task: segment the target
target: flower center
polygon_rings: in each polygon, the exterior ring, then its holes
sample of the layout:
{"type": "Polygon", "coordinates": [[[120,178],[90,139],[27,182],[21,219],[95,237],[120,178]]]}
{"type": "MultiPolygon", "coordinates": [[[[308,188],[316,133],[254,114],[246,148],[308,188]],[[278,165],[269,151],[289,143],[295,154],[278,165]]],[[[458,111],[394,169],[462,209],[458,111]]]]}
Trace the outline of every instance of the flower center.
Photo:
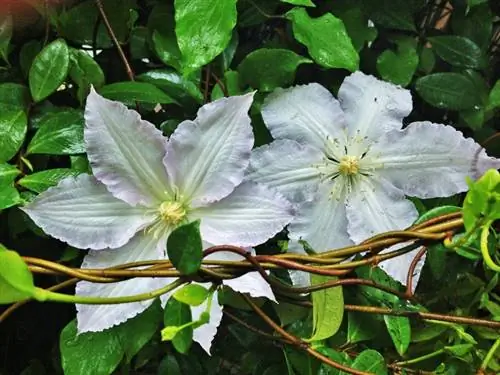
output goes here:
{"type": "Polygon", "coordinates": [[[347,176],[354,175],[358,173],[359,167],[359,158],[355,156],[349,156],[347,155],[342,157],[340,161],[339,168],[339,172],[344,175],[347,176]]]}
{"type": "Polygon", "coordinates": [[[176,225],[182,222],[186,217],[187,211],[181,203],[174,201],[166,201],[161,204],[159,208],[159,215],[163,221],[170,225],[176,225]]]}

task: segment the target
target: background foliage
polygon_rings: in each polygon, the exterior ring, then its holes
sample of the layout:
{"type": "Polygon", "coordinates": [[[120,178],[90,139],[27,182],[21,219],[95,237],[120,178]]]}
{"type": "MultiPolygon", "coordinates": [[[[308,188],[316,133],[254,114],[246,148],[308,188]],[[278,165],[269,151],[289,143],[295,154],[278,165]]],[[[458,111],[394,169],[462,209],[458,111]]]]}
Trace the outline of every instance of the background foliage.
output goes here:
{"type": "MultiPolygon", "coordinates": [[[[450,124],[481,143],[498,131],[500,100],[500,2],[493,0],[238,0],[80,0],[62,1],[22,0],[2,4],[0,19],[0,243],[24,256],[35,256],[78,267],[82,253],[44,235],[18,207],[63,178],[90,171],[83,144],[83,105],[91,84],[104,96],[138,109],[144,118],[154,123],[168,136],[182,119],[193,118],[202,103],[222,97],[259,89],[251,112],[257,146],[272,140],[259,115],[259,107],[266,94],[275,88],[317,81],[335,93],[346,75],[358,69],[412,90],[414,109],[407,121],[424,120],[450,124]]],[[[65,305],[32,304],[22,308],[0,325],[0,374],[58,374],[101,374],[116,373],[131,374],[339,374],[295,349],[263,338],[226,318],[216,340],[213,356],[208,358],[197,346],[182,348],[182,343],[162,344],[157,333],[163,315],[156,304],[141,317],[130,321],[119,329],[97,335],[75,338],[74,307],[65,305]]],[[[339,318],[339,332],[327,340],[322,353],[337,361],[382,375],[389,371],[385,364],[423,357],[415,368],[449,374],[475,373],[499,333],[491,329],[450,323],[431,325],[405,318],[350,312],[339,318]]],[[[500,320],[498,274],[484,267],[477,252],[466,248],[451,253],[441,246],[430,253],[417,293],[422,308],[437,312],[500,320]]],[[[311,337],[312,321],[309,310],[282,304],[275,311],[267,303],[263,308],[290,332],[301,337],[311,337]]],[[[360,286],[344,291],[345,302],[397,308],[402,300],[360,286]]],[[[227,296],[228,312],[259,328],[266,329],[255,314],[244,309],[235,296],[227,296]]],[[[415,202],[421,213],[443,205],[462,206],[463,195],[450,198],[415,202]]],[[[390,284],[376,269],[360,268],[357,275],[390,284]]],[[[47,287],[63,280],[52,276],[37,276],[36,284],[47,287]]],[[[500,144],[494,139],[485,145],[490,155],[500,156],[500,144]]],[[[498,350],[485,371],[493,373],[500,371],[498,350]]],[[[261,247],[258,252],[278,252],[277,241],[261,247]]]]}

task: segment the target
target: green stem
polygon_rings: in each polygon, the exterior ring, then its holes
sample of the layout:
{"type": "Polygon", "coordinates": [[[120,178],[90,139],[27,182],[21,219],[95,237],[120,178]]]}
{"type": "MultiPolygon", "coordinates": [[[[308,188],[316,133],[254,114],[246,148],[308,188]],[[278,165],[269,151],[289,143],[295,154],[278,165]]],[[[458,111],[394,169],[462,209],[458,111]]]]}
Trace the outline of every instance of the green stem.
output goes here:
{"type": "Polygon", "coordinates": [[[96,297],[76,296],[53,292],[40,288],[35,288],[35,294],[34,298],[40,301],[49,301],[67,303],[90,304],[118,304],[142,301],[155,298],[167,293],[186,282],[179,279],[161,288],[145,293],[130,296],[114,297],[108,298],[96,297]]]}
{"type": "Polygon", "coordinates": [[[395,363],[395,365],[400,366],[408,365],[417,363],[431,358],[435,357],[444,353],[444,349],[440,349],[436,351],[425,355],[408,360],[395,363]]]}
{"type": "Polygon", "coordinates": [[[485,370],[488,366],[488,364],[491,360],[500,346],[500,336],[495,342],[488,352],[482,363],[480,367],[480,369],[485,370]]]}
{"type": "Polygon", "coordinates": [[[489,232],[490,228],[493,223],[493,220],[490,220],[486,222],[482,228],[481,232],[480,245],[482,255],[487,266],[491,269],[496,272],[500,272],[500,266],[496,264],[490,256],[488,248],[488,240],[489,232]]]}

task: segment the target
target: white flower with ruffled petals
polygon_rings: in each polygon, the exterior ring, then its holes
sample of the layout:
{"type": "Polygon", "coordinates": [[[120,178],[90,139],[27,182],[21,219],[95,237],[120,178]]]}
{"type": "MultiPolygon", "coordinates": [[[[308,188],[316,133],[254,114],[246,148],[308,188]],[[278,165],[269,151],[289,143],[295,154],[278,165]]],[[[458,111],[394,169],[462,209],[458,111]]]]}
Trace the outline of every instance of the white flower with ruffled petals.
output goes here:
{"type": "MultiPolygon", "coordinates": [[[[276,141],[254,150],[246,178],[276,188],[299,207],[296,217],[289,227],[290,251],[304,251],[297,242],[301,239],[307,241],[313,249],[320,252],[358,243],[376,234],[391,230],[403,229],[411,225],[418,216],[415,207],[405,196],[424,198],[445,197],[467,190],[466,177],[483,173],[486,169],[499,167],[500,161],[487,156],[484,150],[471,139],[464,138],[462,133],[449,126],[427,122],[414,122],[403,129],[402,120],[412,111],[412,99],[409,91],[356,71],[346,78],[341,86],[336,100],[327,89],[316,83],[284,89],[278,89],[267,97],[262,108],[262,117],[276,141]]],[[[409,265],[416,254],[416,250],[400,257],[379,264],[393,278],[405,284],[409,265]]],[[[421,261],[417,271],[417,280],[422,263],[421,261]]],[[[305,282],[298,277],[297,282],[305,282]]]]}
{"type": "MultiPolygon", "coordinates": [[[[183,121],[168,140],[150,123],[141,119],[139,114],[120,103],[104,99],[93,90],[88,97],[85,112],[85,145],[94,176],[84,174],[66,179],[41,194],[23,209],[45,232],[77,248],[90,249],[81,266],[85,268],[103,268],[131,262],[166,258],[166,242],[169,235],[178,225],[201,218],[200,230],[206,246],[226,244],[249,247],[262,243],[280,231],[292,219],[292,207],[284,197],[266,187],[252,182],[242,182],[249,160],[254,140],[248,112],[253,100],[253,94],[224,98],[205,105],[199,110],[195,121],[183,121]]],[[[116,305],[77,305],[78,332],[100,331],[128,320],[146,309],[154,300],[116,305]]],[[[172,281],[165,278],[137,278],[117,283],[100,284],[79,281],[76,288],[77,295],[107,297],[129,296],[157,289],[172,281]]],[[[271,289],[256,271],[225,283],[237,291],[249,292],[275,300],[271,289]],[[249,279],[259,286],[257,290],[248,287],[249,279]]],[[[195,337],[208,352],[223,312],[214,293],[210,323],[195,329],[195,337]]],[[[232,259],[231,254],[217,253],[217,260],[232,259]]]]}

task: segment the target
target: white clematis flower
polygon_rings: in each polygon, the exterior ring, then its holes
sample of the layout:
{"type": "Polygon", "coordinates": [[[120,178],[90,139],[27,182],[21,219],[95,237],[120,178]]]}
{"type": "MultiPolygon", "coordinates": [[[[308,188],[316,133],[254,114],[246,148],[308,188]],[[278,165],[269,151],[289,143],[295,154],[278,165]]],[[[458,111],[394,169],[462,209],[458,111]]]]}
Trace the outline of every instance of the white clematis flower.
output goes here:
{"type": "MultiPolygon", "coordinates": [[[[166,242],[169,235],[178,225],[201,218],[201,235],[207,246],[226,244],[248,247],[263,243],[282,229],[292,219],[292,206],[284,197],[264,186],[251,182],[241,183],[248,164],[254,140],[248,112],[253,100],[253,94],[224,98],[205,105],[198,111],[196,120],[182,122],[168,141],[152,124],[141,119],[139,114],[120,103],[104,99],[93,90],[88,97],[85,112],[85,139],[87,152],[94,176],[84,174],[63,180],[55,187],[49,189],[24,208],[25,212],[47,233],[78,248],[92,249],[85,257],[82,268],[102,268],[130,262],[166,258],[166,242]]],[[[78,332],[100,331],[128,320],[146,309],[154,300],[118,305],[77,305],[78,332]]],[[[162,278],[137,278],[117,283],[101,284],[78,282],[76,290],[77,295],[107,297],[127,296],[147,292],[161,287],[173,280],[162,278]]],[[[232,281],[230,286],[237,291],[247,292],[248,277],[262,287],[254,293],[274,300],[274,295],[258,273],[254,272],[232,281]]],[[[195,337],[204,339],[204,348],[209,350],[212,334],[207,345],[205,332],[209,325],[198,328],[195,337]]],[[[221,308],[217,303],[212,303],[213,309],[220,309],[220,315],[214,313],[210,323],[220,322],[221,308]]],[[[217,254],[219,260],[228,259],[224,254],[217,254]]]]}
{"type": "MultiPolygon", "coordinates": [[[[414,122],[402,130],[402,120],[412,111],[412,99],[409,91],[356,71],[345,79],[338,93],[339,100],[335,99],[327,89],[316,83],[276,91],[268,96],[262,108],[263,119],[275,139],[274,143],[254,149],[246,178],[276,188],[299,207],[296,217],[289,227],[292,251],[302,251],[297,240],[305,240],[318,252],[358,243],[380,232],[403,229],[411,225],[418,216],[415,207],[404,195],[426,198],[449,196],[467,190],[466,177],[483,173],[487,169],[500,167],[500,160],[488,157],[483,149],[471,139],[464,138],[462,133],[449,126],[427,122],[414,122]]],[[[383,262],[379,265],[391,276],[404,284],[409,265],[416,254],[415,251],[392,260],[383,262]]],[[[415,283],[422,267],[420,262],[415,283]]]]}

